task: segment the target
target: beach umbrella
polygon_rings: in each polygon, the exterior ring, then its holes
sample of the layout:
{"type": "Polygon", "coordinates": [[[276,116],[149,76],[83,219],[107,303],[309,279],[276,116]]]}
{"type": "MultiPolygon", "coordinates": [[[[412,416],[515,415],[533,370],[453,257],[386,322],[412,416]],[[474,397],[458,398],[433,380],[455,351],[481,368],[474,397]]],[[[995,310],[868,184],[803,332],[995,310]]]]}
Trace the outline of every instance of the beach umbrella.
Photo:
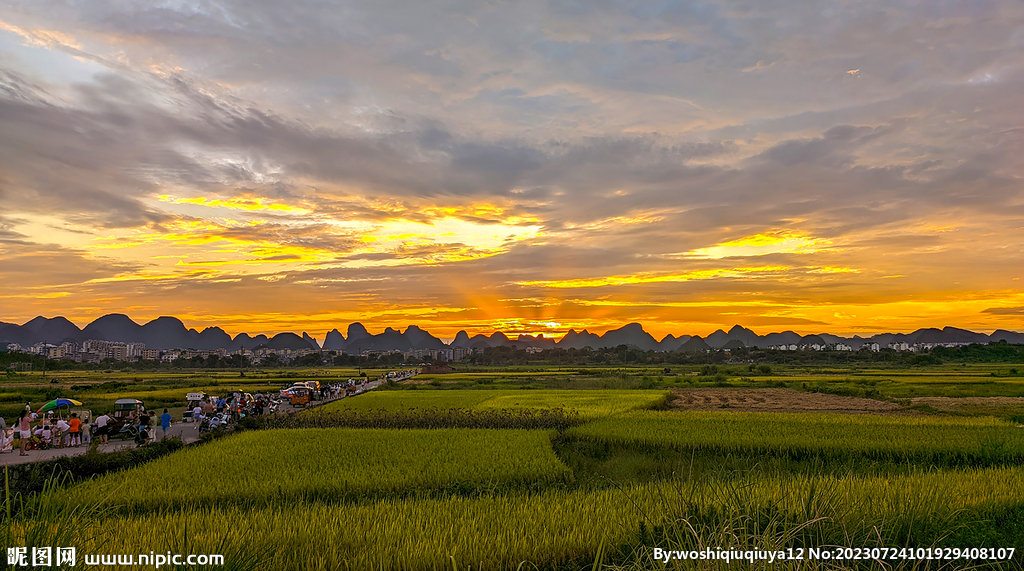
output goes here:
{"type": "Polygon", "coordinates": [[[72,399],[58,398],[44,404],[37,412],[41,413],[50,410],[66,406],[81,406],[82,402],[72,399]]]}

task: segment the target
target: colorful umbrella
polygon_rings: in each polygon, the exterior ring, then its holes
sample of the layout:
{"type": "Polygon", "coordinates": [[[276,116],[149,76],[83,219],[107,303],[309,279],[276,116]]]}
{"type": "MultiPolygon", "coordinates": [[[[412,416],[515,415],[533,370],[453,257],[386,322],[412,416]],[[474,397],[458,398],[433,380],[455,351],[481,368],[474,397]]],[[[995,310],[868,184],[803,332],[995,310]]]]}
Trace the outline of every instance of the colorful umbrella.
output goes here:
{"type": "Polygon", "coordinates": [[[50,410],[65,406],[81,406],[82,402],[73,399],[59,398],[51,401],[43,405],[37,412],[40,413],[50,410]]]}

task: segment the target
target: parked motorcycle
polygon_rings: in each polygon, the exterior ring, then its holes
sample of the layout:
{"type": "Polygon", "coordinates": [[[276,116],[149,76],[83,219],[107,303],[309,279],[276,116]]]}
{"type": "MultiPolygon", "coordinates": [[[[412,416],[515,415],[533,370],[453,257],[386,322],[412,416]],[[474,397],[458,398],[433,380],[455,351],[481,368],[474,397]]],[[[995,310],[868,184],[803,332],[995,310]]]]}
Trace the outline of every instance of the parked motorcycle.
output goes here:
{"type": "Polygon", "coordinates": [[[137,425],[130,423],[125,423],[119,432],[120,435],[125,439],[131,438],[138,446],[145,445],[148,440],[149,436],[148,430],[143,428],[141,429],[137,425]]]}

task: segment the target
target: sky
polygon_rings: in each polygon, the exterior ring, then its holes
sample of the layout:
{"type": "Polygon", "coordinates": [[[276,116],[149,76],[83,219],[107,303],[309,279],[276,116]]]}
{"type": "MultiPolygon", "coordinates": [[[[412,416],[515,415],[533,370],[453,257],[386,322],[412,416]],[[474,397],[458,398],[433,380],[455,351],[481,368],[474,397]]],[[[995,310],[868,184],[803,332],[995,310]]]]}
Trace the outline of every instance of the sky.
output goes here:
{"type": "Polygon", "coordinates": [[[740,324],[759,332],[865,334],[949,325],[981,331],[1024,327],[1024,1],[720,2],[567,0],[370,2],[133,0],[4,0],[0,10],[0,322],[63,315],[81,326],[106,313],[125,313],[139,323],[174,314],[191,327],[221,326],[230,333],[324,332],[358,320],[372,332],[416,324],[441,337],[498,330],[559,337],[571,328],[601,332],[639,321],[654,335],[701,334],[740,324]]]}

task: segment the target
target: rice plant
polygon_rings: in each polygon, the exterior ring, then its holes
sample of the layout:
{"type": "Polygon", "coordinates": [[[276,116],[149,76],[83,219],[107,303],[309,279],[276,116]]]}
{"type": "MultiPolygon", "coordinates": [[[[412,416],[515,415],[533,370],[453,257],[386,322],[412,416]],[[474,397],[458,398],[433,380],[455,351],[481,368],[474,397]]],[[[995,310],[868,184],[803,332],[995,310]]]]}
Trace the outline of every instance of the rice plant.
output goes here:
{"type": "Polygon", "coordinates": [[[641,411],[584,424],[567,432],[568,437],[649,447],[666,446],[700,451],[733,452],[752,455],[771,454],[795,458],[818,457],[832,458],[859,457],[888,462],[934,462],[949,465],[995,465],[1016,463],[1024,460],[1024,430],[1011,423],[993,418],[872,416],[868,415],[641,411]]]}
{"type": "MultiPolygon", "coordinates": [[[[603,490],[549,490],[532,494],[510,493],[418,499],[383,498],[351,504],[311,503],[282,498],[269,505],[254,505],[241,500],[232,506],[212,507],[193,505],[178,509],[75,521],[80,548],[132,553],[154,551],[231,554],[258,569],[365,569],[410,570],[457,569],[488,570],[589,568],[599,558],[609,568],[665,568],[652,558],[653,549],[778,549],[837,546],[851,547],[1010,546],[1023,542],[1022,534],[984,537],[970,535],[980,528],[999,529],[999,517],[1019,512],[1024,491],[1024,473],[1013,467],[921,473],[893,478],[757,476],[724,484],[713,480],[681,480],[603,490]]],[[[727,569],[725,565],[685,566],[677,563],[672,569],[727,569]]],[[[951,568],[985,567],[974,561],[961,561],[951,568]]],[[[1013,569],[1013,561],[985,568],[1013,569]]]]}
{"type": "Polygon", "coordinates": [[[636,409],[652,407],[664,401],[669,396],[669,391],[643,390],[482,390],[416,390],[372,392],[353,399],[343,399],[322,407],[325,412],[341,410],[385,410],[392,411],[427,408],[446,409],[469,409],[478,411],[495,410],[520,410],[559,409],[578,412],[582,418],[591,419],[636,409]]]}
{"type": "Polygon", "coordinates": [[[565,480],[570,472],[552,452],[549,435],[546,431],[418,430],[294,429],[243,433],[203,446],[184,450],[138,468],[106,476],[53,494],[68,506],[89,503],[115,507],[123,512],[178,508],[188,505],[257,505],[318,501],[335,502],[362,500],[387,494],[398,497],[422,494],[470,494],[503,489],[536,487],[565,480]]]}

